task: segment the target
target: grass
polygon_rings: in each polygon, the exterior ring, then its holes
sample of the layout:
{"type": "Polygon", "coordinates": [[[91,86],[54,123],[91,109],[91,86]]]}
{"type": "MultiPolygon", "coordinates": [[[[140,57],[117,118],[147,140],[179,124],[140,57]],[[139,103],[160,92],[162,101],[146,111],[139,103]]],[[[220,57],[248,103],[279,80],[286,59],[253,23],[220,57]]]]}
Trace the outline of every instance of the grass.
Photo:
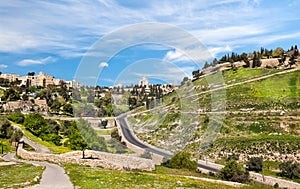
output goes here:
{"type": "MultiPolygon", "coordinates": [[[[184,177],[179,174],[188,175],[195,175],[200,176],[196,174],[198,173],[193,173],[180,170],[174,170],[167,168],[160,168],[153,172],[126,171],[121,171],[104,169],[100,168],[93,168],[85,166],[79,165],[63,164],[64,168],[69,175],[72,182],[75,186],[85,189],[104,188],[131,188],[129,189],[138,188],[164,188],[162,189],[172,188],[224,188],[224,189],[233,187],[223,184],[219,184],[211,182],[198,180],[184,177]]],[[[241,188],[269,188],[264,186],[254,185],[250,185],[241,188]]]]}
{"type": "Polygon", "coordinates": [[[260,68],[254,69],[244,68],[240,68],[236,71],[230,70],[223,72],[223,76],[226,83],[231,83],[240,82],[255,78],[275,73],[280,71],[282,70],[268,69],[264,69],[260,68]]]}
{"type": "Polygon", "coordinates": [[[111,133],[111,129],[103,129],[99,130],[96,130],[96,132],[99,136],[106,135],[110,135],[111,133]]]}
{"type": "Polygon", "coordinates": [[[32,134],[30,131],[26,130],[24,126],[20,124],[17,124],[12,122],[13,125],[16,125],[20,127],[24,131],[24,135],[29,139],[39,144],[47,147],[51,151],[57,154],[60,154],[72,151],[72,150],[64,146],[56,146],[54,143],[50,142],[44,141],[38,137],[32,134]]]}
{"type": "Polygon", "coordinates": [[[36,166],[29,164],[21,163],[17,163],[19,164],[13,165],[0,166],[0,188],[22,188],[26,186],[37,184],[40,181],[36,182],[34,180],[34,178],[38,176],[40,179],[44,168],[45,167],[40,166],[36,166]]]}
{"type": "Polygon", "coordinates": [[[0,144],[1,142],[0,148],[0,153],[2,149],[1,148],[2,148],[1,146],[3,143],[3,151],[4,149],[3,153],[6,154],[7,153],[15,150],[15,148],[11,146],[11,145],[8,139],[0,139],[0,144]]]}

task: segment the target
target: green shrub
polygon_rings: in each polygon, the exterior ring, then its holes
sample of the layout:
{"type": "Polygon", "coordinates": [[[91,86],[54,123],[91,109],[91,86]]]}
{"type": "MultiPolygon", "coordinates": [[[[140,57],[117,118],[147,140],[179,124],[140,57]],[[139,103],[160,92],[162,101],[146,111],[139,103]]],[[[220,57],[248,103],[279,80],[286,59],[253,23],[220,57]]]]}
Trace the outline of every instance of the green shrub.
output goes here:
{"type": "Polygon", "coordinates": [[[23,123],[25,118],[23,114],[21,112],[17,111],[18,112],[15,112],[7,116],[8,119],[16,123],[21,124],[23,123]]]}
{"type": "Polygon", "coordinates": [[[263,161],[262,157],[252,157],[252,159],[251,157],[247,163],[247,170],[251,171],[255,171],[256,172],[262,171],[263,167],[263,161]]]}
{"type": "Polygon", "coordinates": [[[279,169],[281,170],[281,175],[291,179],[296,178],[298,178],[300,175],[300,167],[299,163],[294,163],[291,161],[286,161],[288,162],[284,162],[279,165],[279,169]]]}
{"type": "Polygon", "coordinates": [[[225,180],[237,182],[244,183],[249,181],[249,172],[244,170],[236,161],[232,160],[225,165],[225,167],[220,170],[219,175],[220,178],[225,180]]]}
{"type": "Polygon", "coordinates": [[[180,152],[176,154],[166,163],[172,168],[181,169],[196,170],[197,166],[197,162],[196,161],[192,161],[190,158],[191,155],[188,153],[184,152],[180,152]]]}

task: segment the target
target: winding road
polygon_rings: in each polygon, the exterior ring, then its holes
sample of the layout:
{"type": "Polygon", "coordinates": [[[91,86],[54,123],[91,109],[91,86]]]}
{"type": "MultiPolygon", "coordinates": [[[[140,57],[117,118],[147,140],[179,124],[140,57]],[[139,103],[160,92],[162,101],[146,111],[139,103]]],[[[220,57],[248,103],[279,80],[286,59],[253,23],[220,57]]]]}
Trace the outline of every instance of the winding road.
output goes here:
{"type": "MultiPolygon", "coordinates": [[[[156,154],[167,157],[171,157],[172,153],[162,150],[140,141],[135,135],[130,128],[130,127],[127,121],[127,113],[124,114],[116,118],[119,127],[122,133],[122,135],[127,141],[128,142],[136,146],[149,151],[156,154]]],[[[300,188],[300,184],[294,182],[281,179],[270,176],[264,176],[260,174],[252,172],[250,172],[250,175],[255,182],[265,184],[272,186],[276,183],[278,183],[280,187],[292,188],[292,189],[296,188],[300,188]]],[[[214,172],[217,172],[225,166],[218,164],[217,164],[210,162],[208,162],[201,160],[198,161],[198,166],[199,168],[214,172]]]]}
{"type": "MultiPolygon", "coordinates": [[[[127,118],[127,114],[120,116],[117,119],[117,121],[120,125],[121,130],[122,134],[128,142],[134,145],[143,149],[145,149],[155,154],[169,158],[173,155],[171,152],[166,152],[165,150],[159,149],[150,145],[140,141],[135,135],[130,128],[126,118],[127,118]]],[[[206,165],[206,163],[200,162],[198,162],[198,167],[209,171],[218,172],[219,170],[219,169],[213,166],[206,165]]]]}

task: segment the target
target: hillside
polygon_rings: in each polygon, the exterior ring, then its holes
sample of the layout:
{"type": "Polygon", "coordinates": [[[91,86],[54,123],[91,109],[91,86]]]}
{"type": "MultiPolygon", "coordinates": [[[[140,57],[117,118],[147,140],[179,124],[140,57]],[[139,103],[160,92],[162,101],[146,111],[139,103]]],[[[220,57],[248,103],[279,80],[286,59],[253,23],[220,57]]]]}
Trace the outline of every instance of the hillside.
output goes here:
{"type": "Polygon", "coordinates": [[[249,155],[264,155],[266,160],[278,161],[282,161],[286,159],[294,159],[300,162],[300,156],[296,156],[299,152],[299,145],[300,139],[298,135],[300,132],[300,70],[280,70],[260,68],[251,69],[247,68],[240,68],[236,70],[228,70],[216,73],[199,79],[192,82],[190,81],[186,83],[174,92],[164,97],[162,104],[157,104],[156,108],[146,111],[135,112],[129,119],[136,133],[140,138],[149,143],[174,152],[182,150],[192,152],[195,157],[203,157],[208,154],[211,159],[216,161],[234,154],[242,161],[249,155]],[[222,73],[223,81],[220,80],[220,73],[222,73]],[[202,153],[204,149],[206,153],[202,153]]]}

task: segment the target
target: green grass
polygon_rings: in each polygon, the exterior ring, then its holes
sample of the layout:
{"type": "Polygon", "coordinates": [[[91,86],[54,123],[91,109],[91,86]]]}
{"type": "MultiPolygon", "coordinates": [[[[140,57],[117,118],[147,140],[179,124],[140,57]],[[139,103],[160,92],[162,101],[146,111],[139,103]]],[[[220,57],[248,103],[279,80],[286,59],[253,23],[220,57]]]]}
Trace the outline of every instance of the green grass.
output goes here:
{"type": "MultiPolygon", "coordinates": [[[[198,173],[188,173],[184,171],[179,170],[175,171],[167,168],[158,168],[159,170],[152,172],[126,171],[109,170],[100,168],[93,168],[85,166],[79,165],[64,164],[64,168],[69,175],[72,182],[75,186],[78,186],[83,189],[106,188],[116,189],[121,188],[129,188],[131,189],[136,188],[140,189],[141,188],[161,188],[165,189],[170,188],[224,188],[224,189],[233,187],[223,184],[216,184],[216,183],[187,178],[185,178],[179,174],[188,175],[193,175],[198,173]],[[177,184],[180,180],[181,184],[177,184]]],[[[257,185],[250,185],[241,188],[271,188],[257,185]]]]}
{"type": "Polygon", "coordinates": [[[256,91],[255,96],[260,97],[271,98],[277,100],[287,98],[294,98],[299,96],[300,94],[300,71],[296,71],[291,73],[280,75],[275,76],[269,79],[263,80],[262,81],[253,83],[252,85],[255,90],[256,91]]]}
{"type": "Polygon", "coordinates": [[[244,68],[240,68],[236,71],[230,70],[223,72],[223,76],[226,83],[233,83],[240,82],[255,78],[271,74],[276,73],[281,71],[282,70],[270,69],[257,68],[255,69],[244,68]]]}
{"type": "Polygon", "coordinates": [[[13,124],[19,126],[24,131],[24,135],[29,139],[37,143],[47,147],[51,151],[57,154],[60,154],[72,151],[72,150],[64,146],[56,146],[54,143],[50,142],[44,141],[38,137],[32,134],[30,131],[26,130],[24,126],[20,124],[12,123],[13,124]]]}
{"type": "MultiPolygon", "coordinates": [[[[0,138],[0,143],[3,144],[3,153],[6,154],[7,153],[15,150],[15,148],[11,146],[11,145],[8,139],[4,139],[0,138]]],[[[2,147],[0,144],[0,154],[2,149],[2,147]]]]}
{"type": "Polygon", "coordinates": [[[111,129],[103,129],[99,130],[96,130],[96,132],[99,136],[106,135],[110,135],[111,133],[111,129]]]}
{"type": "Polygon", "coordinates": [[[41,177],[44,167],[31,165],[31,164],[20,163],[15,165],[0,166],[0,188],[22,188],[26,186],[37,184],[39,183],[35,182],[34,183],[34,178],[37,176],[41,177]]]}

